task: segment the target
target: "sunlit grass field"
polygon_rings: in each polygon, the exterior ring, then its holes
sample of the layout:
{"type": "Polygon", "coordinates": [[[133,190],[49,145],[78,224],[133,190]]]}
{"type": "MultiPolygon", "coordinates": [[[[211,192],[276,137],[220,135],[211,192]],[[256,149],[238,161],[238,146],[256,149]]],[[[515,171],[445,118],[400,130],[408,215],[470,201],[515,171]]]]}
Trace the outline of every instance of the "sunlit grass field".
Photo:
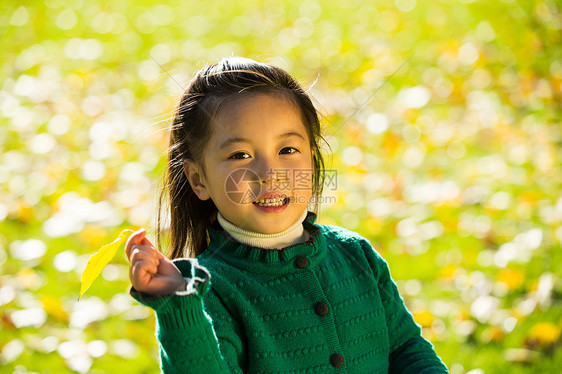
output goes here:
{"type": "Polygon", "coordinates": [[[556,1],[475,0],[315,1],[81,1],[48,0],[42,1],[4,1],[0,6],[0,373],[153,373],[159,371],[153,313],[130,298],[126,256],[119,254],[78,303],[80,277],[89,256],[123,229],[145,227],[154,240],[157,195],[160,188],[170,120],[181,91],[196,70],[225,56],[239,55],[284,67],[309,89],[320,112],[327,144],[323,149],[330,172],[318,223],[340,225],[366,236],[387,261],[408,307],[452,373],[557,373],[562,365],[561,334],[562,324],[562,162],[562,9],[556,1]]]}

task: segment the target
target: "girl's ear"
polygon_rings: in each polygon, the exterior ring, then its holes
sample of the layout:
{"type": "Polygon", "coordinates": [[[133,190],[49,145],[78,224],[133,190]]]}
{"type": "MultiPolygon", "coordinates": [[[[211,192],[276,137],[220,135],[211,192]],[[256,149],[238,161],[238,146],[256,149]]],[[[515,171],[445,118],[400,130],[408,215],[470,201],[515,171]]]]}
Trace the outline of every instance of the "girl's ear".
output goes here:
{"type": "Polygon", "coordinates": [[[184,160],[183,165],[183,169],[186,176],[193,190],[200,200],[209,200],[210,196],[207,190],[205,181],[204,176],[198,164],[190,160],[184,160]]]}

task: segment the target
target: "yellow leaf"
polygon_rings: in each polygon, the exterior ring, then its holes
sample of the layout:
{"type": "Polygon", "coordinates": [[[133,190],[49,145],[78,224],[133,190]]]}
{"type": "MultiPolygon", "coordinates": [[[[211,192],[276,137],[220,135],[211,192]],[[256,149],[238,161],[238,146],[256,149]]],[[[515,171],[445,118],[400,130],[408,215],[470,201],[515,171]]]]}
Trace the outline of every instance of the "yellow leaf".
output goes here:
{"type": "Polygon", "coordinates": [[[91,285],[96,278],[100,275],[104,267],[112,260],[120,246],[122,241],[130,236],[134,231],[129,229],[125,229],[120,233],[118,238],[111,243],[103,246],[89,258],[81,278],[81,287],[79,297],[80,298],[91,285]]]}

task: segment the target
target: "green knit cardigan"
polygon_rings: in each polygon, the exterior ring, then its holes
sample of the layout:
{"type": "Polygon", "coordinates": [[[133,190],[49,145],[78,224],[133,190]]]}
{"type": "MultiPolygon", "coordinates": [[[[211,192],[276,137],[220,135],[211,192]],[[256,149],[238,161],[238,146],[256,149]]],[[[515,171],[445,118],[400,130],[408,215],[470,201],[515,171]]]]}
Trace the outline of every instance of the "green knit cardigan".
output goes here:
{"type": "Polygon", "coordinates": [[[447,368],[436,354],[431,344],[420,335],[421,331],[406,308],[391,277],[386,263],[365,238],[356,233],[336,226],[315,224],[316,215],[309,211],[303,225],[310,234],[309,240],[278,250],[270,250],[247,246],[236,241],[215,221],[208,231],[210,238],[209,248],[195,259],[175,259],[175,263],[189,282],[186,290],[175,294],[152,297],[131,288],[130,294],[139,302],[155,310],[157,323],[156,332],[160,350],[160,367],[163,373],[213,374],[218,373],[282,373],[286,374],[309,373],[448,373],[447,368]]]}

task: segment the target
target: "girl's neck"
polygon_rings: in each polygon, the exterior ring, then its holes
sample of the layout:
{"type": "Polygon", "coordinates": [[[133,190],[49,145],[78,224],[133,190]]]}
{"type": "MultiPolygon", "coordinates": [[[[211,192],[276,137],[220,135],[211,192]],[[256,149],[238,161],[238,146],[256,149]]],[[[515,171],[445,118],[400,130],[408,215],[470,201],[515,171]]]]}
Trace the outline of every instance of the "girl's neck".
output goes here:
{"type": "Polygon", "coordinates": [[[270,249],[280,249],[297,243],[306,241],[309,237],[307,232],[302,224],[307,215],[307,210],[305,210],[299,219],[291,226],[282,232],[271,234],[264,234],[243,229],[233,224],[224,218],[219,211],[217,214],[217,219],[222,228],[226,231],[235,239],[241,243],[249,246],[270,249]]]}

